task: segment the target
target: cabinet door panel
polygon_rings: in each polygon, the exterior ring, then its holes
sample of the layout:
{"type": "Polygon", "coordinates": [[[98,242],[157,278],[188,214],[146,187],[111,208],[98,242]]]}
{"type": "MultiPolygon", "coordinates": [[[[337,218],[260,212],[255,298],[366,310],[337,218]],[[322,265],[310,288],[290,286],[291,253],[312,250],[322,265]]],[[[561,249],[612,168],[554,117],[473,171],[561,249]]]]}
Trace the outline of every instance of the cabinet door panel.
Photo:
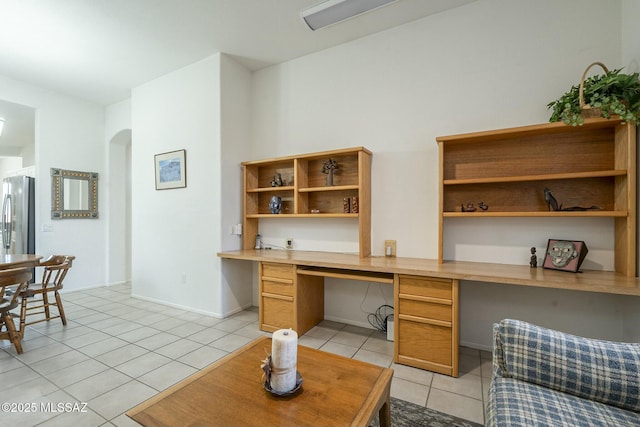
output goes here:
{"type": "Polygon", "coordinates": [[[452,283],[450,279],[440,279],[416,276],[411,276],[401,275],[399,279],[400,294],[406,294],[446,299],[450,300],[452,297],[452,283]]]}
{"type": "Polygon", "coordinates": [[[405,320],[401,320],[399,324],[398,351],[399,355],[410,357],[444,365],[451,366],[452,362],[452,332],[451,328],[427,324],[413,322],[405,320]]]}
{"type": "Polygon", "coordinates": [[[425,302],[401,298],[399,301],[399,312],[403,314],[431,319],[446,321],[450,322],[452,319],[452,306],[450,305],[425,302]]]}

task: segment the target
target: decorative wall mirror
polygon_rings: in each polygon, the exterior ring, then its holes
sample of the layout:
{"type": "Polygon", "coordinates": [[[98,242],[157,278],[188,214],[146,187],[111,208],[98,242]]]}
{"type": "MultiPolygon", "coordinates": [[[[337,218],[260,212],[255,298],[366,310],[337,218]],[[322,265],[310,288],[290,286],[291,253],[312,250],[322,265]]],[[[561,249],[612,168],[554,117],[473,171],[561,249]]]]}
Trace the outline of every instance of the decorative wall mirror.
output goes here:
{"type": "Polygon", "coordinates": [[[51,219],[57,219],[80,218],[98,218],[98,173],[75,171],[51,168],[52,186],[52,204],[51,219]]]}

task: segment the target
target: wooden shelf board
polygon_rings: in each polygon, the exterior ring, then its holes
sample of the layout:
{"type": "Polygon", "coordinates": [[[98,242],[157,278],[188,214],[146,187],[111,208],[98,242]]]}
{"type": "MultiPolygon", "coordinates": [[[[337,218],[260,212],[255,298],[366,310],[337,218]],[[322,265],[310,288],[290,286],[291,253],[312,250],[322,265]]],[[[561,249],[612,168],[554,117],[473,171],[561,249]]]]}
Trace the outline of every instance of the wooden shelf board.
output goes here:
{"type": "Polygon", "coordinates": [[[628,211],[600,211],[594,210],[592,211],[559,211],[527,212],[492,212],[488,211],[478,212],[443,212],[443,217],[628,217],[628,211]]]}
{"type": "Polygon", "coordinates": [[[578,131],[588,129],[594,129],[615,126],[623,121],[617,116],[610,119],[599,118],[585,119],[583,126],[569,126],[562,122],[557,122],[526,126],[462,134],[436,137],[436,141],[440,143],[453,142],[457,143],[476,142],[505,139],[512,139],[530,136],[554,134],[578,131]]]}
{"type": "Polygon", "coordinates": [[[359,215],[356,213],[320,213],[314,214],[308,213],[310,214],[250,214],[245,216],[248,218],[258,219],[263,218],[358,218],[359,215]]]}
{"type": "Polygon", "coordinates": [[[253,161],[242,162],[241,165],[245,166],[266,164],[273,163],[284,163],[288,161],[292,161],[296,159],[307,160],[341,155],[344,154],[351,154],[355,152],[362,151],[370,155],[371,155],[371,151],[363,147],[354,147],[352,148],[340,149],[307,154],[287,156],[276,158],[253,161]]]}
{"type": "Polygon", "coordinates": [[[592,178],[607,177],[624,176],[627,174],[627,170],[608,170],[604,171],[598,171],[571,173],[549,174],[519,176],[501,177],[473,178],[467,179],[449,179],[443,180],[443,185],[459,185],[472,184],[522,182],[545,181],[551,180],[570,179],[592,178]]]}
{"type": "Polygon", "coordinates": [[[356,190],[360,189],[358,185],[344,185],[340,186],[331,186],[315,187],[299,188],[297,192],[320,192],[333,191],[356,190]]]}
{"type": "Polygon", "coordinates": [[[251,193],[270,192],[289,191],[293,191],[295,187],[291,186],[281,186],[279,187],[265,187],[261,188],[247,189],[247,193],[251,193]]]}

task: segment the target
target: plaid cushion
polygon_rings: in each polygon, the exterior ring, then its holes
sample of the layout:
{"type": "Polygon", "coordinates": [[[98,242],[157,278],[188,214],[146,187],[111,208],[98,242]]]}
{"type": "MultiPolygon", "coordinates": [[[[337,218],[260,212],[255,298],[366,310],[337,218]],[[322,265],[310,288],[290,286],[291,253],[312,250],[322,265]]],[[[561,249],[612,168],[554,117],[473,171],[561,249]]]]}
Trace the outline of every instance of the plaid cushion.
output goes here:
{"type": "Polygon", "coordinates": [[[585,399],[572,395],[551,390],[545,387],[509,378],[494,377],[489,390],[489,396],[486,415],[486,426],[507,426],[511,427],[526,426],[632,426],[640,426],[640,414],[601,403],[585,399]]]}
{"type": "Polygon", "coordinates": [[[494,376],[510,378],[527,382],[633,411],[640,412],[640,344],[620,343],[584,338],[540,327],[521,321],[507,319],[494,326],[494,376]]]}

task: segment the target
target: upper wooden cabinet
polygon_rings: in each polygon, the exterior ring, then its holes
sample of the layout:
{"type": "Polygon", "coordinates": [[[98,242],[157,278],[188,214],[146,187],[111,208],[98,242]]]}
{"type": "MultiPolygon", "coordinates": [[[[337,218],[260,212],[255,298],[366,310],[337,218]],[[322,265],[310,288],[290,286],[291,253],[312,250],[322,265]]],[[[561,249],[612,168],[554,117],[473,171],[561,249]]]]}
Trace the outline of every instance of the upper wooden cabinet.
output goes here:
{"type": "Polygon", "coordinates": [[[259,218],[352,218],[358,220],[359,234],[359,253],[363,258],[371,254],[370,224],[371,220],[370,205],[371,192],[370,187],[371,152],[363,147],[329,151],[255,161],[243,162],[244,176],[244,204],[243,249],[252,249],[255,245],[255,237],[259,229],[259,218]],[[323,173],[323,162],[330,159],[334,160],[338,167],[333,176],[333,185],[327,185],[327,174],[323,173]],[[280,214],[272,214],[269,207],[272,196],[279,196],[283,202],[280,214]],[[272,181],[279,175],[282,185],[272,186],[272,181]],[[345,203],[348,199],[350,208],[345,209],[345,203]],[[357,209],[353,204],[355,200],[357,209]]]}
{"type": "Polygon", "coordinates": [[[620,119],[586,119],[583,126],[574,127],[559,123],[553,123],[450,136],[438,137],[440,164],[440,212],[439,261],[443,262],[443,231],[445,219],[451,217],[613,217],[615,221],[615,268],[617,272],[633,277],[636,272],[636,125],[622,124],[620,119]],[[562,206],[562,210],[550,210],[544,196],[544,188],[548,188],[562,206]],[[462,212],[468,203],[474,203],[475,212],[462,212]],[[490,207],[486,211],[478,207],[479,201],[490,207]]]}

